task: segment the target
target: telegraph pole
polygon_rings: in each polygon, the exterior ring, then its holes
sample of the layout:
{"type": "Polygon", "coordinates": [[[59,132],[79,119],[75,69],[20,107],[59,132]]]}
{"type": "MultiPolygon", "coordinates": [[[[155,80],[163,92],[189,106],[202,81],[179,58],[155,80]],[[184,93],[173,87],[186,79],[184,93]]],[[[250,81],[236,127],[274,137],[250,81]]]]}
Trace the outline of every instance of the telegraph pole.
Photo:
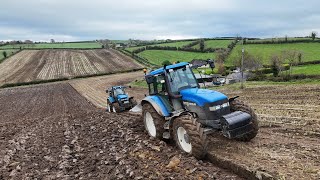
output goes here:
{"type": "Polygon", "coordinates": [[[244,57],[244,48],[243,43],[244,39],[242,37],[242,52],[241,67],[241,89],[245,88],[244,87],[243,83],[244,79],[243,65],[244,57]]]}

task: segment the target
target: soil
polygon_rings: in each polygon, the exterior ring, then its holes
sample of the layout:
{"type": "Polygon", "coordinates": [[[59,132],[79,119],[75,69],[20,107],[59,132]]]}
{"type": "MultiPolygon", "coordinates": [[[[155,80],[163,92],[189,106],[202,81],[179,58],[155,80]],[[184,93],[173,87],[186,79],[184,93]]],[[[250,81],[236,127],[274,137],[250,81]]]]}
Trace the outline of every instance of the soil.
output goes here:
{"type": "MultiPolygon", "coordinates": [[[[127,85],[131,82],[135,80],[140,79],[139,80],[144,78],[144,75],[142,71],[138,71],[136,72],[128,73],[124,73],[111,75],[95,77],[90,78],[80,79],[70,81],[70,84],[82,95],[88,99],[91,103],[100,108],[106,108],[106,104],[108,95],[105,90],[113,86],[120,85],[127,85]]],[[[127,88],[126,91],[129,95],[130,97],[134,97],[136,99],[138,103],[146,96],[143,95],[147,94],[147,89],[138,87],[130,87],[132,88],[127,88]]]]}
{"type": "Polygon", "coordinates": [[[4,89],[0,91],[0,179],[240,179],[239,177],[208,162],[198,161],[194,158],[181,153],[172,145],[156,139],[150,139],[144,130],[141,116],[127,113],[111,114],[94,106],[67,83],[52,83],[54,84],[38,85],[30,87],[4,89]]]}
{"type": "Polygon", "coordinates": [[[320,179],[320,124],[319,120],[320,114],[320,85],[287,85],[278,86],[270,85],[268,86],[254,87],[236,91],[228,89],[222,89],[221,91],[232,97],[239,95],[240,99],[248,103],[254,109],[258,116],[260,130],[256,138],[250,142],[246,143],[229,140],[216,134],[212,135],[210,153],[234,163],[243,165],[254,171],[265,171],[278,178],[287,179],[320,179]]]}
{"type": "Polygon", "coordinates": [[[111,73],[142,68],[142,66],[129,57],[122,54],[115,50],[109,49],[97,49],[95,50],[25,50],[9,58],[0,64],[0,85],[8,83],[14,83],[29,82],[39,80],[46,80],[72,77],[106,73],[111,73]]]}
{"type": "MultiPolygon", "coordinates": [[[[294,179],[320,179],[320,112],[320,85],[268,85],[266,86],[259,86],[242,90],[235,90],[226,88],[218,89],[230,97],[240,96],[239,99],[249,104],[255,111],[258,116],[260,129],[258,135],[250,142],[240,142],[226,139],[219,133],[215,133],[210,136],[209,156],[218,164],[233,171],[243,175],[245,178],[249,171],[257,177],[261,176],[261,173],[266,173],[267,177],[272,176],[277,178],[294,179]],[[245,172],[238,172],[242,168],[245,172]]],[[[100,79],[91,80],[91,78],[85,79],[72,84],[82,95],[91,94],[93,98],[88,98],[92,103],[99,107],[105,107],[106,95],[104,91],[107,86],[129,83],[135,78],[140,80],[144,76],[136,72],[136,73],[116,75],[112,78],[104,77],[100,79]],[[81,90],[81,86],[95,87],[89,91],[85,89],[81,90]],[[91,99],[99,99],[99,102],[91,99]]],[[[129,94],[136,97],[141,100],[147,92],[146,88],[131,88],[129,94]]]]}

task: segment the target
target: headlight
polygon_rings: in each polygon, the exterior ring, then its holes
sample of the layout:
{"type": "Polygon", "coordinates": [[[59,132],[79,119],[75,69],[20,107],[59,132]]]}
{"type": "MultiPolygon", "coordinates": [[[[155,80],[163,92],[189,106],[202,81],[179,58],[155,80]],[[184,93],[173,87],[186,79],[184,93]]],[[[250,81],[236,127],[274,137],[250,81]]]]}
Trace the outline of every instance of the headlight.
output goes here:
{"type": "Polygon", "coordinates": [[[218,110],[222,108],[225,108],[229,106],[229,102],[225,103],[221,104],[223,105],[218,105],[210,107],[209,108],[210,111],[214,111],[218,110]]]}

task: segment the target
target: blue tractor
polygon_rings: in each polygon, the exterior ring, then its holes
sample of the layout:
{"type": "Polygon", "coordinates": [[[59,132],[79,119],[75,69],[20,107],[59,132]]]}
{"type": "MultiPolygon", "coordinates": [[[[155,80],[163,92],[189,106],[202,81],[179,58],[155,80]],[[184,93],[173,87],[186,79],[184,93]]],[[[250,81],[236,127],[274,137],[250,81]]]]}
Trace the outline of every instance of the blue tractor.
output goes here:
{"type": "MultiPolygon", "coordinates": [[[[107,111],[110,112],[120,112],[131,109],[133,107],[137,105],[137,103],[134,99],[134,97],[129,97],[129,95],[125,92],[126,86],[114,86],[106,90],[106,93],[110,95],[109,96],[107,99],[107,111]]],[[[131,88],[131,86],[128,87],[131,88]]]]}
{"type": "Polygon", "coordinates": [[[217,91],[205,89],[201,89],[189,64],[184,62],[166,66],[162,68],[154,70],[144,76],[149,88],[149,95],[144,98],[141,102],[143,119],[145,128],[149,135],[155,138],[166,139],[174,139],[180,149],[185,152],[194,156],[199,159],[204,158],[207,152],[208,143],[206,137],[210,133],[218,131],[222,133],[225,137],[242,141],[249,141],[257,135],[258,131],[258,121],[255,112],[248,105],[237,99],[237,97],[229,98],[225,95],[217,91]]]}

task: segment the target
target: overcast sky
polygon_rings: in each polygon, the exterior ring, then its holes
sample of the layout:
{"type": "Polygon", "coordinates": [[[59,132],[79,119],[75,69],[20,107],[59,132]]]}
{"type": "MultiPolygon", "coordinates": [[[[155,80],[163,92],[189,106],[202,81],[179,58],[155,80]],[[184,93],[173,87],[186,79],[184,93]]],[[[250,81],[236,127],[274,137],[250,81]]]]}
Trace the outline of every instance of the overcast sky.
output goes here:
{"type": "Polygon", "coordinates": [[[270,0],[266,1],[260,0],[92,0],[88,1],[76,0],[1,0],[0,7],[0,40],[23,40],[30,39],[36,41],[48,41],[52,38],[58,41],[69,41],[103,39],[168,39],[166,38],[177,39],[207,37],[236,36],[259,37],[304,36],[309,35],[311,31],[316,31],[320,33],[320,1],[316,0],[270,0]]]}

